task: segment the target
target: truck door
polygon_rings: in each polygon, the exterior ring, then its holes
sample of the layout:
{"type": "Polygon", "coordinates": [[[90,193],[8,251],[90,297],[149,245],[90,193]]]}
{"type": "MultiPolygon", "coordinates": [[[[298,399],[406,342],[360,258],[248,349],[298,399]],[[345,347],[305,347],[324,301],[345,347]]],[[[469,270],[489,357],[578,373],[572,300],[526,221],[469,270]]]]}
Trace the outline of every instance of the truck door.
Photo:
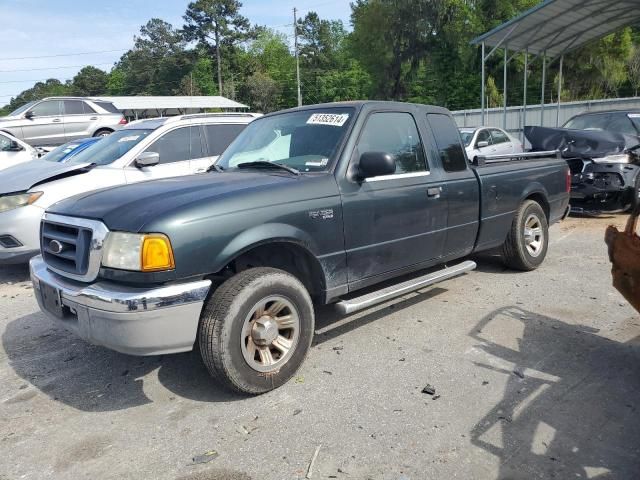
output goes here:
{"type": "Polygon", "coordinates": [[[466,159],[459,132],[453,120],[449,115],[437,113],[427,113],[427,120],[428,134],[430,138],[430,145],[433,150],[432,156],[438,158],[446,186],[448,205],[448,212],[446,224],[446,237],[445,248],[443,252],[444,257],[457,257],[468,254],[473,250],[477,236],[479,225],[479,186],[477,178],[466,159]]]}
{"type": "Polygon", "coordinates": [[[407,268],[416,268],[442,256],[445,234],[447,205],[445,192],[437,171],[430,170],[414,115],[407,112],[378,111],[368,114],[351,158],[352,164],[358,162],[360,155],[366,152],[384,152],[392,154],[396,160],[396,174],[365,179],[360,182],[345,179],[341,185],[343,208],[345,243],[349,283],[359,282],[372,283],[385,274],[407,268]]]}

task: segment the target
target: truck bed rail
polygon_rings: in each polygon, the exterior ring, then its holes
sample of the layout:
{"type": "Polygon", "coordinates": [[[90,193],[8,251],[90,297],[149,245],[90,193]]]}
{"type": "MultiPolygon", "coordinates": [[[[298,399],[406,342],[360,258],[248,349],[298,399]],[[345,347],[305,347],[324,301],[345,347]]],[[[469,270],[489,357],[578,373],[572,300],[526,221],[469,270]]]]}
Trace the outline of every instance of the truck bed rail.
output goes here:
{"type": "Polygon", "coordinates": [[[536,159],[542,157],[549,157],[553,156],[560,160],[561,155],[559,150],[554,150],[552,151],[525,152],[510,154],[487,155],[483,156],[477,156],[472,163],[475,166],[481,166],[489,164],[510,162],[511,161],[536,159]]]}

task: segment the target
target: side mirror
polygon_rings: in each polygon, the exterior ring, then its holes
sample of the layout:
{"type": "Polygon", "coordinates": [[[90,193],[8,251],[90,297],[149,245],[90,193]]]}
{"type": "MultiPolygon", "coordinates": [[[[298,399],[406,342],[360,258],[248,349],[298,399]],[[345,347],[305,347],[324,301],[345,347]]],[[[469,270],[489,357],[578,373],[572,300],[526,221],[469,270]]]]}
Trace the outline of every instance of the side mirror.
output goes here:
{"type": "Polygon", "coordinates": [[[160,158],[159,153],[153,152],[144,152],[136,158],[134,162],[136,167],[140,168],[153,166],[159,164],[160,158]]]}
{"type": "Polygon", "coordinates": [[[396,171],[396,162],[394,156],[385,152],[365,152],[360,157],[358,168],[359,177],[363,179],[394,174],[396,171]]]}
{"type": "Polygon", "coordinates": [[[14,140],[11,140],[8,148],[6,149],[9,151],[15,152],[22,151],[23,149],[23,147],[14,140]]]}
{"type": "Polygon", "coordinates": [[[33,112],[30,110],[24,114],[24,117],[27,119],[31,119],[35,116],[33,112]]]}
{"type": "Polygon", "coordinates": [[[489,145],[488,141],[480,141],[476,143],[477,148],[483,148],[489,146],[489,145]]]}

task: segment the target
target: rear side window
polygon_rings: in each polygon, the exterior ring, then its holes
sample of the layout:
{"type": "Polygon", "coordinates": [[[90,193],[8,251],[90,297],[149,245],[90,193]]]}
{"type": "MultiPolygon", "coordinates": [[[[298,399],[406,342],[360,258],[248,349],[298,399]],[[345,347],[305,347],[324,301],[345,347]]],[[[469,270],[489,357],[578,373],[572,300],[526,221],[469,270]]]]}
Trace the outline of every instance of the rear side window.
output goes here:
{"type": "Polygon", "coordinates": [[[93,114],[97,113],[93,107],[92,107],[87,103],[86,102],[82,102],[83,104],[84,113],[87,114],[93,114]]]}
{"type": "Polygon", "coordinates": [[[114,104],[109,102],[105,102],[95,101],[94,103],[105,110],[111,113],[121,113],[115,106],[114,104]]]}
{"type": "Polygon", "coordinates": [[[510,141],[509,137],[502,131],[498,129],[491,129],[491,135],[493,139],[493,143],[496,144],[505,143],[510,141]]]}
{"type": "Polygon", "coordinates": [[[218,124],[216,125],[204,125],[204,129],[208,147],[208,156],[218,156],[222,154],[230,144],[246,126],[246,124],[218,124]]]}
{"type": "Polygon", "coordinates": [[[85,113],[83,105],[84,105],[84,102],[77,100],[64,100],[64,109],[65,115],[80,115],[85,113]]]}
{"type": "Polygon", "coordinates": [[[427,169],[424,151],[413,116],[409,113],[393,112],[379,112],[370,115],[358,142],[358,150],[360,154],[367,152],[384,152],[394,155],[396,160],[396,174],[426,171],[427,169]]]}
{"type": "Polygon", "coordinates": [[[439,152],[440,158],[445,171],[450,172],[462,171],[467,169],[467,161],[462,147],[459,133],[455,123],[449,116],[442,114],[427,114],[428,122],[432,129],[439,152]]]}

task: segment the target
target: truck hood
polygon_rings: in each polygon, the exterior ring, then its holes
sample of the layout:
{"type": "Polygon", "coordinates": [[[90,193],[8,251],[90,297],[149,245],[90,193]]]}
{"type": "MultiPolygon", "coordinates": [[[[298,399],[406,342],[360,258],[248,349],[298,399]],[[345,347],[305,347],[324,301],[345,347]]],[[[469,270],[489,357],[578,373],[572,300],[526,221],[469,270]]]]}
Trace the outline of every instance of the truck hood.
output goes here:
{"type": "Polygon", "coordinates": [[[578,130],[559,128],[553,128],[533,126],[524,126],[524,132],[534,151],[560,150],[563,157],[568,158],[581,158],[588,159],[605,157],[608,155],[619,154],[640,144],[640,138],[636,136],[625,135],[613,132],[596,130],[578,130]]]}
{"type": "MultiPolygon", "coordinates": [[[[85,193],[64,200],[50,207],[47,212],[70,216],[101,220],[112,230],[135,232],[141,231],[142,227],[171,212],[179,211],[183,207],[198,205],[213,205],[219,201],[235,195],[300,181],[303,177],[248,171],[219,173],[216,172],[148,181],[85,193]]],[[[252,208],[245,204],[240,207],[252,208]]]]}
{"type": "Polygon", "coordinates": [[[83,173],[90,164],[89,162],[76,164],[69,164],[53,162],[40,159],[31,161],[13,166],[0,172],[0,195],[9,193],[25,191],[39,184],[76,174],[83,173]]]}

